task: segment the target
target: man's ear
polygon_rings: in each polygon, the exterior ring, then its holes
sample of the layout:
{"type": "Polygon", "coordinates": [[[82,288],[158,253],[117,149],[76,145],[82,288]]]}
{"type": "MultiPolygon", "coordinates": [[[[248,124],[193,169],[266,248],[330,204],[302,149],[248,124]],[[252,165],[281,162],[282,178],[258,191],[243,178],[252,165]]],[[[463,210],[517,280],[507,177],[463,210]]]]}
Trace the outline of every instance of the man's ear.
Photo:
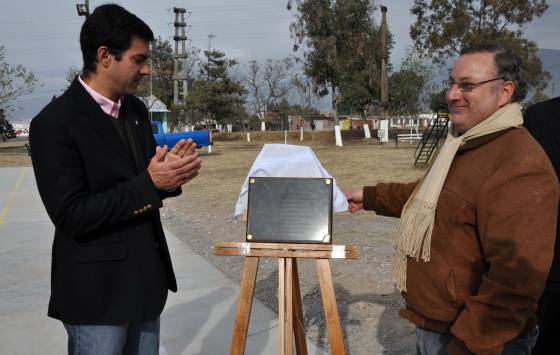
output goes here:
{"type": "Polygon", "coordinates": [[[506,80],[501,89],[500,90],[500,96],[499,105],[500,107],[505,105],[511,102],[515,89],[515,84],[514,82],[510,80],[506,80]]]}
{"type": "Polygon", "coordinates": [[[112,59],[113,59],[108,47],[104,46],[102,46],[98,48],[97,55],[97,59],[98,65],[100,65],[106,68],[108,67],[112,59]]]}

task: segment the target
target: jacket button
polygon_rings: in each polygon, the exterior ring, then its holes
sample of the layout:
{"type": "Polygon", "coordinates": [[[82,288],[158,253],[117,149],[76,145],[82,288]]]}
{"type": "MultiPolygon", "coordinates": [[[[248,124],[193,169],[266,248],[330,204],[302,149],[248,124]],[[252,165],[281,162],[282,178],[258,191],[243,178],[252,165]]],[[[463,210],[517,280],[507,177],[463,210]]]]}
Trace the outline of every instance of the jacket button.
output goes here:
{"type": "Polygon", "coordinates": [[[134,213],[136,215],[140,212],[137,210],[135,210],[134,213]]]}

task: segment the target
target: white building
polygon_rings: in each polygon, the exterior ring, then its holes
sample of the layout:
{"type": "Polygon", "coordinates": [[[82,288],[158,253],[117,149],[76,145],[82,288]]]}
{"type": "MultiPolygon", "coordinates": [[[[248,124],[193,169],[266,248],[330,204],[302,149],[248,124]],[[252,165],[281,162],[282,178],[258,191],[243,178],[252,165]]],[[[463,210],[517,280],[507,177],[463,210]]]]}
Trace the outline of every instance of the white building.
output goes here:
{"type": "Polygon", "coordinates": [[[161,122],[164,130],[164,132],[168,132],[168,127],[167,123],[168,119],[168,114],[170,111],[164,103],[160,99],[153,95],[146,97],[139,97],[139,99],[143,101],[146,105],[148,109],[150,116],[150,121],[156,120],[161,122]]]}

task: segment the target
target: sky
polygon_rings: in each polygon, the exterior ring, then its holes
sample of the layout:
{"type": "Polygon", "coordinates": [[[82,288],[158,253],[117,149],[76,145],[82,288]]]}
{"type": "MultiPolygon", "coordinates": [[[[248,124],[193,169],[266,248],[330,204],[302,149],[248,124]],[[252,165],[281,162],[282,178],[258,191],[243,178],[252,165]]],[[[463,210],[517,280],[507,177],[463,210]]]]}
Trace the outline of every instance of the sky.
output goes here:
{"type": "MultiPolygon", "coordinates": [[[[156,35],[170,40],[174,31],[173,23],[174,19],[173,7],[184,7],[188,13],[185,19],[188,26],[189,45],[207,50],[208,46],[224,51],[229,58],[237,59],[242,64],[254,59],[261,61],[271,58],[280,59],[292,54],[293,41],[290,37],[289,25],[293,20],[294,12],[286,9],[287,0],[134,0],[113,1],[121,5],[141,18],[150,26],[156,35]],[[215,35],[209,44],[209,34],[215,35]]],[[[12,121],[32,119],[50,100],[51,96],[61,94],[66,86],[65,74],[70,66],[81,67],[82,62],[79,44],[79,31],[84,18],[77,15],[75,3],[83,1],[55,0],[22,0],[16,1],[0,0],[2,4],[0,14],[0,44],[4,44],[6,60],[11,64],[22,64],[36,74],[41,84],[34,93],[23,97],[18,102],[19,109],[10,114],[12,121]]],[[[412,45],[408,30],[416,18],[409,12],[414,0],[374,0],[377,5],[382,4],[388,6],[388,26],[394,37],[395,42],[391,57],[393,65],[397,70],[406,48],[412,45]]],[[[543,17],[534,20],[526,29],[526,37],[537,42],[540,48],[560,50],[560,40],[558,36],[558,19],[560,15],[560,0],[548,0],[550,7],[543,17]]],[[[330,110],[329,100],[321,100],[319,109],[326,111],[330,110]]],[[[90,9],[108,1],[90,0],[90,9]]]]}

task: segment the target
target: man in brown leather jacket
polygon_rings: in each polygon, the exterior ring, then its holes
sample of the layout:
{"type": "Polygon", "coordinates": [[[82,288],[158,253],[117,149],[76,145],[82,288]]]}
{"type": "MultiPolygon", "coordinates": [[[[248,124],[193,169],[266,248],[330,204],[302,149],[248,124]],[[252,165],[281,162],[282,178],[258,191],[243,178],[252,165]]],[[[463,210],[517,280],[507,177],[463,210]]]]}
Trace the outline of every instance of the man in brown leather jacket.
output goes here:
{"type": "Polygon", "coordinates": [[[347,193],[351,213],[361,209],[374,210],[377,214],[402,218],[395,239],[394,274],[396,284],[406,301],[406,308],[401,310],[400,315],[417,325],[417,354],[530,354],[538,332],[535,315],[537,303],[545,284],[553,253],[558,203],[558,181],[550,162],[543,150],[523,126],[519,103],[525,96],[528,87],[518,75],[523,64],[517,56],[503,46],[481,46],[463,50],[445,84],[452,123],[448,137],[423,179],[410,184],[384,183],[353,190],[347,193]]]}

